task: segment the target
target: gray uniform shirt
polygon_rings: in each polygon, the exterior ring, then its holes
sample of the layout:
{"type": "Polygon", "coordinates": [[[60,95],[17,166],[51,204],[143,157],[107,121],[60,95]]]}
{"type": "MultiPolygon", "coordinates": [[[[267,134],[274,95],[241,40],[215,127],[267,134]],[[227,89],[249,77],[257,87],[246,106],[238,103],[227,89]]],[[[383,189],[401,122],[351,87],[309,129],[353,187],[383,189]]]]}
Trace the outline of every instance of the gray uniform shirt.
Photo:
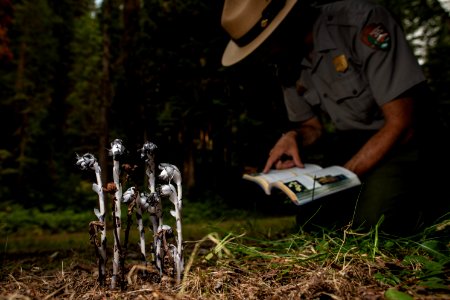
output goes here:
{"type": "Polygon", "coordinates": [[[282,87],[289,120],[295,122],[305,121],[315,115],[312,108],[318,106],[327,113],[338,130],[377,130],[385,123],[380,106],[392,100],[413,86],[425,80],[423,73],[407,42],[400,26],[383,7],[360,0],[347,0],[324,5],[321,9],[321,13],[313,28],[314,49],[310,60],[303,59],[301,74],[296,86],[282,87]]]}

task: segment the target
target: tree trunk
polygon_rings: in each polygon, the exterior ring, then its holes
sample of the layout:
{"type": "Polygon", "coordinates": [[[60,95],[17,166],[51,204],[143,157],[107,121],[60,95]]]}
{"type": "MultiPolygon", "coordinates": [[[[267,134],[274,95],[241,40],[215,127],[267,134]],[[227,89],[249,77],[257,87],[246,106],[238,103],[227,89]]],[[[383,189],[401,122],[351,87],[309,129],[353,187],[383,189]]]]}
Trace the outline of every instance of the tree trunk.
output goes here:
{"type": "MultiPolygon", "coordinates": [[[[19,166],[18,183],[17,181],[18,186],[21,186],[22,182],[23,171],[25,159],[26,148],[28,144],[28,140],[26,127],[28,126],[28,113],[23,113],[18,110],[18,114],[22,116],[22,120],[20,128],[17,130],[20,141],[19,144],[19,149],[18,158],[19,166]]],[[[26,42],[22,41],[20,45],[19,52],[17,67],[17,75],[15,85],[15,94],[17,99],[24,97],[25,74],[26,56],[26,49],[27,47],[26,42]]]]}
{"type": "Polygon", "coordinates": [[[112,5],[111,0],[105,0],[102,7],[103,19],[102,29],[103,45],[102,70],[101,95],[101,102],[99,112],[99,154],[99,163],[103,172],[102,173],[102,182],[106,184],[108,180],[107,172],[108,160],[106,149],[110,148],[109,141],[109,114],[111,106],[113,93],[113,89],[111,81],[111,75],[110,71],[111,67],[111,62],[110,45],[111,45],[109,33],[109,28],[111,20],[111,15],[112,5]]]}
{"type": "Polygon", "coordinates": [[[122,86],[123,90],[121,92],[124,102],[119,104],[122,108],[121,115],[126,121],[130,131],[135,133],[127,138],[129,145],[135,146],[145,142],[144,137],[144,128],[146,124],[143,123],[144,115],[142,89],[142,78],[140,73],[141,63],[138,53],[140,49],[138,43],[140,31],[140,0],[124,0],[123,19],[122,51],[121,56],[126,80],[122,86]]]}

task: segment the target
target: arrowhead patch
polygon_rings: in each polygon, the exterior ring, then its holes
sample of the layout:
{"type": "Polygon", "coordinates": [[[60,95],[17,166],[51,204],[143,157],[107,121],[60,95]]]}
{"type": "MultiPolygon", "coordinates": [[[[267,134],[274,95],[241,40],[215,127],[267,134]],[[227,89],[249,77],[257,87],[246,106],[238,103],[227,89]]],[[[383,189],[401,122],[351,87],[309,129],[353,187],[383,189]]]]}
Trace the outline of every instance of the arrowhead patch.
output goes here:
{"type": "Polygon", "coordinates": [[[361,33],[361,39],[363,43],[370,47],[374,49],[381,50],[386,50],[390,49],[391,39],[390,35],[384,25],[380,23],[373,23],[364,27],[361,33]]]}

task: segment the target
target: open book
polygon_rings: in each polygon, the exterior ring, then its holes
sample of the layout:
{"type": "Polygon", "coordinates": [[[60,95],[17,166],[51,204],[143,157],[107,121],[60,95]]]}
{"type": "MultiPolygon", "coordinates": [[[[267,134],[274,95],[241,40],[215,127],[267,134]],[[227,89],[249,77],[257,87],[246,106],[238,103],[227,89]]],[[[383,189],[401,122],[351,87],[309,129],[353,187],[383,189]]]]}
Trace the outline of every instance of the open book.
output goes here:
{"type": "Polygon", "coordinates": [[[272,170],[267,173],[260,173],[244,174],[243,179],[258,183],[263,189],[267,195],[270,195],[272,188],[277,188],[284,192],[296,205],[301,205],[310,201],[362,184],[356,174],[340,166],[331,166],[324,168],[318,165],[312,164],[305,164],[303,169],[297,167],[281,170],[272,170]]]}

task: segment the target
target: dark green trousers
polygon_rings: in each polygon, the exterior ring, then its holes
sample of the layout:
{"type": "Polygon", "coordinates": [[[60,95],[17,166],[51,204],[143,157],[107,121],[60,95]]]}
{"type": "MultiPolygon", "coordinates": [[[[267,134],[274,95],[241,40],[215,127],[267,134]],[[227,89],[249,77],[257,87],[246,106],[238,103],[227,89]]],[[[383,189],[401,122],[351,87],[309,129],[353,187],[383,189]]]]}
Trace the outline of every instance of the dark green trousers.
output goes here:
{"type": "Polygon", "coordinates": [[[422,189],[426,189],[426,187],[421,185],[421,177],[424,175],[419,172],[419,153],[417,148],[413,147],[400,147],[390,155],[377,167],[371,172],[362,178],[362,184],[359,195],[355,198],[355,212],[353,222],[353,227],[361,227],[370,228],[376,225],[382,217],[381,229],[388,232],[398,234],[405,234],[412,233],[421,227],[423,220],[423,212],[420,204],[420,199],[424,194],[422,189]]]}

